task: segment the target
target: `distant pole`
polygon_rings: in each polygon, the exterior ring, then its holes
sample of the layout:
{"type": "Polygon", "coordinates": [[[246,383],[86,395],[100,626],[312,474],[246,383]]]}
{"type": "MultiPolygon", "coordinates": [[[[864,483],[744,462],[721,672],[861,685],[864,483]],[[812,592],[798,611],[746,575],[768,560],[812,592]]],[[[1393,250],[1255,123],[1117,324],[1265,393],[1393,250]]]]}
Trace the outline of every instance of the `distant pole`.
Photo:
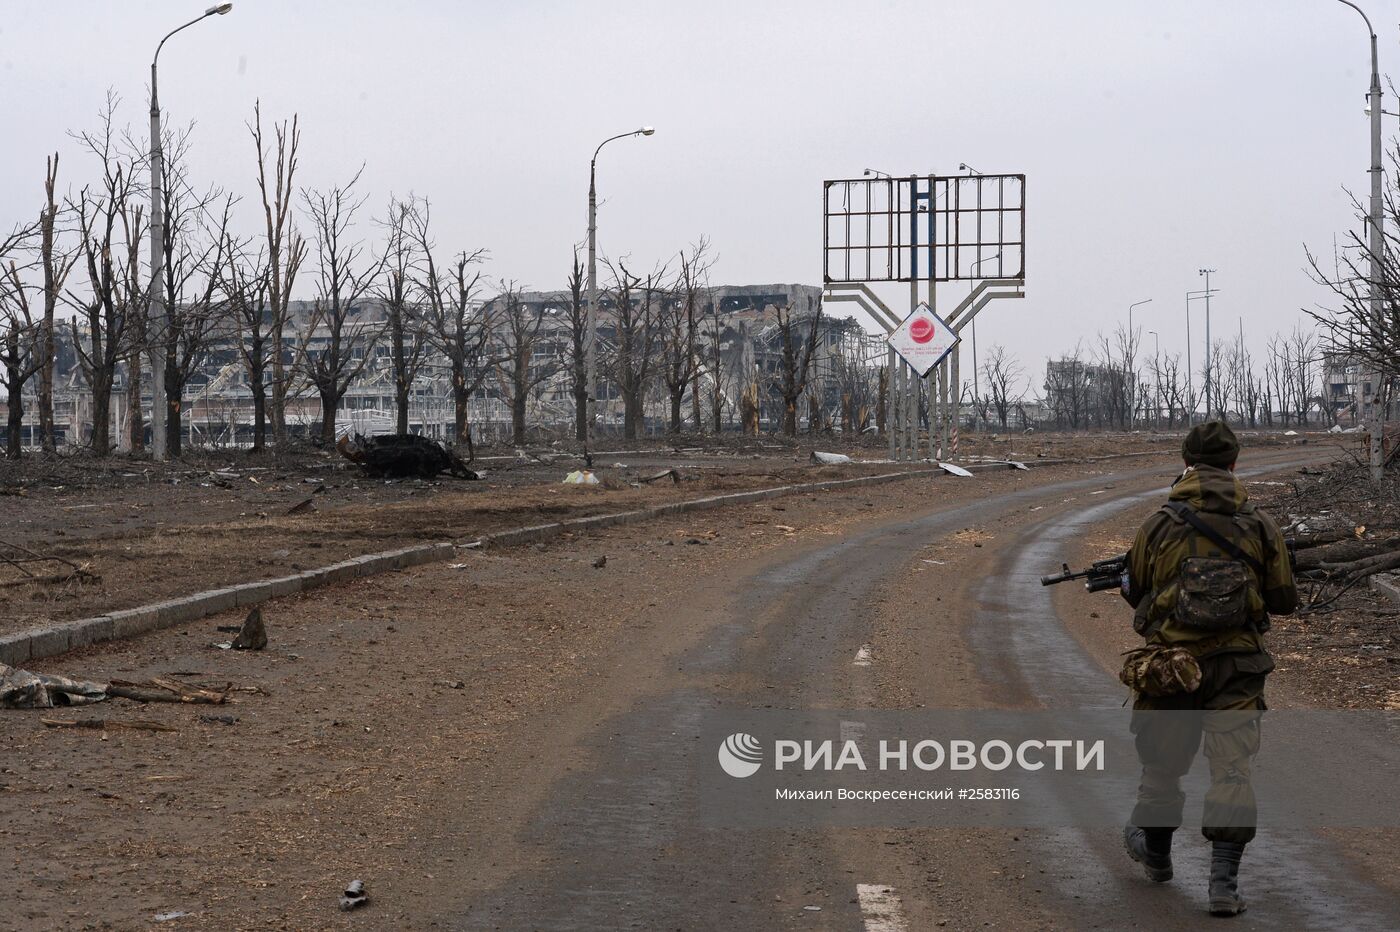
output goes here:
{"type": "MultiPolygon", "coordinates": [[[[1153,299],[1149,298],[1130,304],[1128,311],[1128,340],[1127,349],[1133,351],[1135,357],[1135,335],[1133,319],[1133,311],[1136,307],[1150,303],[1153,299]]],[[[1130,428],[1135,425],[1136,386],[1132,385],[1133,396],[1129,401],[1128,407],[1130,428]]],[[[1134,373],[1125,372],[1128,381],[1132,382],[1134,373]]],[[[1129,361],[1125,351],[1125,368],[1129,361]]]]}
{"type": "Polygon", "coordinates": [[[1210,299],[1212,292],[1210,286],[1210,275],[1217,272],[1217,269],[1201,268],[1198,273],[1206,279],[1206,287],[1204,291],[1206,323],[1205,328],[1205,382],[1206,404],[1205,418],[1209,421],[1213,413],[1213,382],[1211,332],[1210,299]]]}
{"type": "MultiPolygon", "coordinates": [[[[1382,299],[1381,291],[1383,238],[1382,192],[1384,176],[1382,138],[1382,93],[1379,75],[1376,33],[1364,11],[1350,0],[1339,0],[1362,16],[1368,30],[1370,42],[1371,78],[1368,99],[1370,122],[1370,173],[1371,189],[1369,209],[1369,301],[1373,338],[1379,337],[1383,324],[1382,299]]],[[[1371,405],[1367,412],[1366,426],[1369,437],[1369,472],[1373,481],[1378,482],[1383,478],[1384,464],[1382,453],[1383,426],[1382,391],[1388,376],[1379,366],[1373,366],[1371,405]]]]}
{"type": "Polygon", "coordinates": [[[148,329],[152,320],[157,326],[161,344],[149,351],[152,362],[152,455],[157,460],[167,459],[167,402],[165,394],[165,340],[169,322],[161,285],[164,268],[164,221],[161,195],[163,188],[163,149],[161,123],[157,89],[157,62],[162,46],[175,34],[212,15],[225,15],[232,9],[233,3],[227,2],[210,7],[201,15],[166,34],[157,46],[151,65],[150,110],[150,152],[151,168],[150,245],[151,285],[148,300],[148,329]]]}
{"type": "Polygon", "coordinates": [[[585,450],[591,452],[594,440],[597,403],[600,394],[597,369],[596,346],[598,323],[598,305],[596,263],[596,162],[600,151],[608,142],[631,136],[651,136],[655,131],[653,127],[646,126],[637,130],[606,138],[596,149],[590,164],[590,176],[588,222],[588,282],[587,330],[585,338],[585,363],[588,393],[587,398],[585,450]]]}
{"type": "Polygon", "coordinates": [[[1190,427],[1194,417],[1196,405],[1196,398],[1194,394],[1194,380],[1192,356],[1192,345],[1190,325],[1191,293],[1187,292],[1186,301],[1186,331],[1187,373],[1188,380],[1187,393],[1189,404],[1189,409],[1186,413],[1186,427],[1190,427]]]}

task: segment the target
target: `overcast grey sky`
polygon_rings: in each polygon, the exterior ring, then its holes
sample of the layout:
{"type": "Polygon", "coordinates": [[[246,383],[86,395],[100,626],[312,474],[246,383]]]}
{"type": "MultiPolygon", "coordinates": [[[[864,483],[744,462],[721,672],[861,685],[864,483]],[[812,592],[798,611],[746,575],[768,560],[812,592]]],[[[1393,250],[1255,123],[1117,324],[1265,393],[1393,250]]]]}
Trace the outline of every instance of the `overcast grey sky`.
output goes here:
{"type": "MultiPolygon", "coordinates": [[[[585,235],[588,160],[598,140],[647,123],[657,135],[610,144],[600,162],[600,248],[646,266],[707,234],[721,257],[713,278],[726,283],[821,282],[821,179],[859,175],[866,166],[897,174],[956,171],[958,163],[1028,175],[1027,300],[991,304],[981,321],[980,349],[1001,341],[1030,365],[1124,319],[1129,303],[1151,297],[1136,319],[1160,333],[1164,353],[1183,348],[1184,292],[1202,287],[1197,268],[1217,267],[1216,328],[1244,327],[1253,340],[1292,326],[1321,295],[1304,274],[1304,243],[1327,251],[1354,219],[1343,188],[1366,191],[1368,46],[1362,18],[1335,0],[1057,0],[646,3],[237,0],[234,11],[181,33],[161,53],[161,102],[174,123],[196,120],[192,174],[244,194],[240,221],[253,228],[253,158],[245,124],[258,97],[267,118],[301,114],[304,185],[346,180],[364,161],[362,187],[377,212],[392,192],[428,195],[443,248],[489,248],[489,274],[535,287],[561,287],[574,243],[585,235]]],[[[203,10],[201,1],[6,0],[0,20],[0,89],[7,139],[0,151],[0,226],[38,213],[45,152],[63,152],[62,185],[78,185],[93,173],[65,132],[92,126],[109,86],[124,97],[123,118],[142,132],[150,56],[160,35],[203,10]]],[[[1383,72],[1400,52],[1396,4],[1362,0],[1380,35],[1383,72]]]]}

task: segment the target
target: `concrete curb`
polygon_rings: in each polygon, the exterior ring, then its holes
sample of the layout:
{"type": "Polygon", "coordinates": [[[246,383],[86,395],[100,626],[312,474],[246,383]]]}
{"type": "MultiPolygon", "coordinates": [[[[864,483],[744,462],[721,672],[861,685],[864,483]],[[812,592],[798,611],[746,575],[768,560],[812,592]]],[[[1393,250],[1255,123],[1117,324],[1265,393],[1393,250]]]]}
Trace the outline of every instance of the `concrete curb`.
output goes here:
{"type": "MultiPolygon", "coordinates": [[[[327,585],[452,558],[458,550],[533,543],[555,538],[567,532],[597,530],[608,527],[635,524],[661,517],[762,501],[802,493],[864,487],[945,473],[935,465],[929,468],[715,495],[624,512],[598,515],[502,531],[471,541],[442,541],[364,555],[289,576],[240,584],[157,603],[0,636],[0,663],[16,666],[95,644],[124,639],[175,626],[235,608],[249,606],[327,585]]],[[[1004,463],[969,465],[970,472],[996,471],[1014,468],[1004,463]]],[[[1027,466],[1058,465],[1072,460],[1032,460],[1027,466]]]]}
{"type": "MultiPolygon", "coordinates": [[[[557,537],[567,532],[596,530],[607,527],[634,524],[670,515],[689,513],[734,505],[753,503],[800,493],[877,485],[904,479],[944,474],[940,468],[923,469],[812,483],[808,483],[710,496],[698,499],[670,503],[632,511],[579,518],[509,530],[489,535],[463,545],[473,547],[508,546],[539,542],[557,537]]],[[[1015,467],[999,464],[969,466],[972,471],[1004,470],[1015,467]]]]}
{"type": "Polygon", "coordinates": [[[1378,573],[1370,577],[1370,587],[1372,591],[1387,597],[1392,603],[1400,604],[1400,575],[1393,573],[1378,573]]]}

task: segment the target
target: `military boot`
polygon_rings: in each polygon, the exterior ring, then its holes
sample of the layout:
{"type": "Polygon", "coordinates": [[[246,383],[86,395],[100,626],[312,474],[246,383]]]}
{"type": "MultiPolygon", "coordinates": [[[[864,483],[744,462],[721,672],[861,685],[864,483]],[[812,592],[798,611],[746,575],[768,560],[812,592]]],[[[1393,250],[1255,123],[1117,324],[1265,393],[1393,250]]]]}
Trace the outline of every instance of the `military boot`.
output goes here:
{"type": "Polygon", "coordinates": [[[1216,916],[1233,916],[1243,912],[1248,906],[1238,890],[1238,870],[1245,846],[1241,844],[1216,841],[1212,844],[1211,867],[1209,887],[1209,912],[1216,916]]]}
{"type": "Polygon", "coordinates": [[[1147,878],[1153,882],[1162,883],[1171,880],[1173,876],[1172,862],[1170,857],[1173,828],[1140,828],[1129,825],[1124,828],[1124,844],[1128,853],[1133,860],[1143,865],[1147,878]]]}

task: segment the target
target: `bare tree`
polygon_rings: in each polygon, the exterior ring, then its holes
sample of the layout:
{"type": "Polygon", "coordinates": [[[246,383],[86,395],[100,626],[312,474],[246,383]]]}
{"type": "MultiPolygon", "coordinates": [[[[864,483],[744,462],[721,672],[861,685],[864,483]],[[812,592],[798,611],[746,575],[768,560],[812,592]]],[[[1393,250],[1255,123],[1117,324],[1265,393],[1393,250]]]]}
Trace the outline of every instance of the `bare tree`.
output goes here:
{"type": "Polygon", "coordinates": [[[411,198],[406,202],[391,198],[387,218],[383,223],[387,236],[382,276],[377,295],[385,310],[396,414],[396,431],[400,434],[409,433],[409,402],[413,385],[424,362],[427,345],[426,335],[414,297],[413,281],[420,261],[417,244],[412,232],[419,208],[416,199],[411,198]]]}
{"type": "Polygon", "coordinates": [[[631,440],[636,439],[643,420],[643,398],[654,373],[658,340],[657,315],[660,303],[658,299],[666,271],[664,266],[657,267],[644,279],[630,273],[621,261],[615,265],[608,263],[615,282],[610,295],[612,304],[610,316],[614,331],[614,346],[610,367],[624,404],[624,438],[631,440]]]}
{"type": "Polygon", "coordinates": [[[1155,376],[1160,404],[1164,407],[1169,428],[1176,426],[1178,413],[1185,425],[1187,418],[1188,401],[1184,384],[1180,354],[1173,354],[1154,360],[1155,376]]]}
{"type": "Polygon", "coordinates": [[[586,353],[589,323],[585,295],[585,274],[579,255],[579,247],[575,245],[568,281],[569,303],[566,310],[569,335],[568,360],[571,387],[575,410],[575,440],[586,443],[588,435],[588,399],[591,388],[588,383],[588,377],[586,353]]]}
{"type": "Polygon", "coordinates": [[[41,368],[43,360],[37,350],[38,324],[30,308],[27,287],[21,276],[18,261],[12,258],[4,265],[7,257],[25,247],[40,225],[35,224],[19,228],[0,240],[0,307],[0,362],[0,377],[6,390],[7,418],[6,458],[17,459],[21,456],[21,434],[23,423],[23,386],[41,368]]]}
{"type": "MultiPolygon", "coordinates": [[[[681,407],[684,394],[696,378],[699,366],[697,343],[698,326],[702,315],[706,276],[713,260],[709,255],[709,240],[702,235],[697,243],[680,252],[678,257],[679,267],[672,294],[663,296],[659,315],[661,332],[662,376],[670,402],[670,431],[677,434],[681,428],[681,407]]],[[[692,390],[696,429],[700,430],[698,391],[692,390]]]]}
{"type": "Polygon", "coordinates": [[[838,394],[839,415],[843,434],[850,436],[861,433],[868,424],[871,416],[870,405],[875,399],[874,373],[860,340],[841,339],[836,342],[831,358],[831,377],[838,394]]]}
{"type": "Polygon", "coordinates": [[[79,255],[76,249],[65,251],[59,246],[57,222],[59,212],[55,195],[59,157],[57,151],[51,158],[46,157],[45,188],[45,203],[40,215],[40,264],[43,275],[42,297],[43,304],[36,349],[40,362],[37,398],[41,445],[44,451],[51,453],[56,451],[56,433],[53,398],[56,348],[56,308],[63,293],[67,278],[79,255]]]}
{"type": "MultiPolygon", "coordinates": [[[[162,280],[159,285],[164,291],[165,322],[162,329],[154,334],[154,342],[164,354],[165,421],[168,453],[173,457],[181,454],[184,392],[191,378],[207,360],[212,340],[219,336],[227,319],[222,287],[228,255],[228,227],[234,199],[213,188],[197,195],[188,184],[185,156],[188,150],[188,135],[169,138],[165,148],[170,155],[162,195],[165,226],[162,280]]],[[[139,358],[133,354],[132,370],[139,370],[139,358]]]]}
{"type": "Polygon", "coordinates": [[[1119,326],[1112,335],[1098,335],[1092,382],[1092,413],[1097,422],[1125,429],[1133,426],[1138,398],[1136,357],[1138,350],[1136,335],[1119,326]]]}
{"type": "Polygon", "coordinates": [[[540,384],[554,375],[556,370],[553,364],[537,362],[534,358],[544,319],[544,307],[536,305],[533,309],[521,299],[519,291],[513,283],[507,282],[500,296],[492,301],[492,315],[500,348],[500,365],[497,371],[499,387],[511,410],[512,422],[512,442],[517,446],[524,446],[526,439],[528,402],[531,392],[540,384]]]}
{"type": "Polygon", "coordinates": [[[270,269],[263,246],[250,256],[245,245],[228,236],[225,251],[228,258],[224,266],[223,293],[236,332],[236,345],[247,376],[253,404],[252,451],[259,452],[265,448],[267,431],[267,387],[266,372],[271,360],[271,318],[269,297],[270,269]]]}
{"type": "Polygon", "coordinates": [[[1288,346],[1281,334],[1275,333],[1270,336],[1266,345],[1265,377],[1273,404],[1276,404],[1283,424],[1287,426],[1290,422],[1293,414],[1292,391],[1293,384],[1290,375],[1288,346]]]}
{"type": "MultiPolygon", "coordinates": [[[[1383,176],[1388,180],[1383,196],[1381,253],[1375,254],[1370,245],[1369,208],[1352,197],[1358,225],[1347,233],[1345,244],[1339,251],[1334,246],[1333,269],[1329,272],[1311,250],[1305,251],[1313,279],[1333,292],[1334,306],[1304,309],[1321,327],[1326,350],[1344,355],[1374,373],[1384,374],[1381,385],[1376,385],[1376,403],[1382,403],[1387,383],[1400,372],[1400,235],[1396,232],[1400,214],[1400,183],[1395,172],[1400,171],[1400,145],[1390,152],[1392,170],[1383,176]],[[1370,280],[1373,260],[1380,276],[1379,281],[1370,280]],[[1373,308],[1371,298],[1373,287],[1379,295],[1378,307],[1373,308]]],[[[1289,340],[1293,366],[1298,366],[1297,347],[1291,335],[1289,340]]]]}
{"type": "Polygon", "coordinates": [[[361,173],[357,172],[348,183],[325,190],[302,190],[306,211],[312,225],[317,267],[316,291],[304,330],[298,338],[297,357],[301,371],[320,396],[322,420],[319,439],[327,446],[336,441],[336,412],[345,393],[373,357],[374,347],[385,329],[384,322],[372,320],[361,303],[383,266],[383,260],[368,257],[363,241],[353,240],[354,219],[365,201],[353,191],[361,173]]]}
{"type": "Polygon", "coordinates": [[[783,400],[783,434],[795,438],[797,431],[797,403],[806,389],[811,363],[817,343],[817,337],[822,317],[822,306],[820,297],[813,308],[809,301],[806,315],[794,310],[790,304],[775,305],[775,331],[779,352],[777,378],[777,389],[783,400]]]}
{"type": "Polygon", "coordinates": [[[136,289],[139,278],[138,252],[144,228],[143,210],[136,202],[136,164],[118,148],[114,124],[118,98],[109,94],[98,131],[80,133],[75,138],[102,163],[102,177],[97,191],[86,185],[69,207],[78,219],[81,256],[88,275],[87,292],[79,296],[70,290],[66,298],[77,310],[86,325],[86,346],[77,321],[70,321],[80,368],[92,394],[92,450],[105,455],[111,448],[110,423],[112,393],[118,365],[142,336],[137,325],[143,318],[138,310],[144,304],[145,294],[136,289]]]}
{"type": "Polygon", "coordinates": [[[988,393],[990,408],[995,414],[1002,430],[1007,431],[1010,411],[1020,402],[1024,391],[1018,387],[1025,375],[1018,362],[1001,345],[995,345],[990,349],[984,368],[988,385],[988,393]]]}
{"type": "MultiPolygon", "coordinates": [[[[294,380],[293,347],[287,345],[286,332],[289,321],[290,295],[307,250],[306,242],[297,230],[291,212],[300,138],[297,115],[293,115],[290,125],[285,121],[273,125],[275,150],[265,145],[258,101],[255,105],[255,118],[248,128],[255,144],[258,164],[258,185],[264,218],[265,242],[263,252],[267,275],[266,288],[269,316],[266,326],[269,342],[269,358],[271,363],[270,398],[274,437],[278,444],[286,442],[286,403],[294,380]]],[[[259,370],[259,380],[266,376],[266,368],[259,370]]],[[[262,390],[261,386],[254,388],[255,395],[262,390]]],[[[262,441],[255,437],[255,445],[262,441]]]]}
{"type": "Polygon", "coordinates": [[[1293,412],[1299,425],[1304,426],[1308,425],[1308,413],[1317,398],[1316,393],[1320,370],[1321,346],[1316,334],[1297,326],[1285,339],[1287,376],[1291,384],[1289,390],[1293,403],[1293,412]]]}
{"type": "Polygon", "coordinates": [[[454,441],[470,445],[469,403],[472,396],[480,389],[490,370],[487,352],[491,331],[488,307],[477,297],[482,277],[479,266],[486,256],[485,249],[457,253],[445,270],[439,267],[436,258],[437,247],[431,236],[431,204],[424,198],[419,209],[408,216],[408,230],[420,258],[415,284],[427,340],[447,359],[454,407],[454,441]]]}

